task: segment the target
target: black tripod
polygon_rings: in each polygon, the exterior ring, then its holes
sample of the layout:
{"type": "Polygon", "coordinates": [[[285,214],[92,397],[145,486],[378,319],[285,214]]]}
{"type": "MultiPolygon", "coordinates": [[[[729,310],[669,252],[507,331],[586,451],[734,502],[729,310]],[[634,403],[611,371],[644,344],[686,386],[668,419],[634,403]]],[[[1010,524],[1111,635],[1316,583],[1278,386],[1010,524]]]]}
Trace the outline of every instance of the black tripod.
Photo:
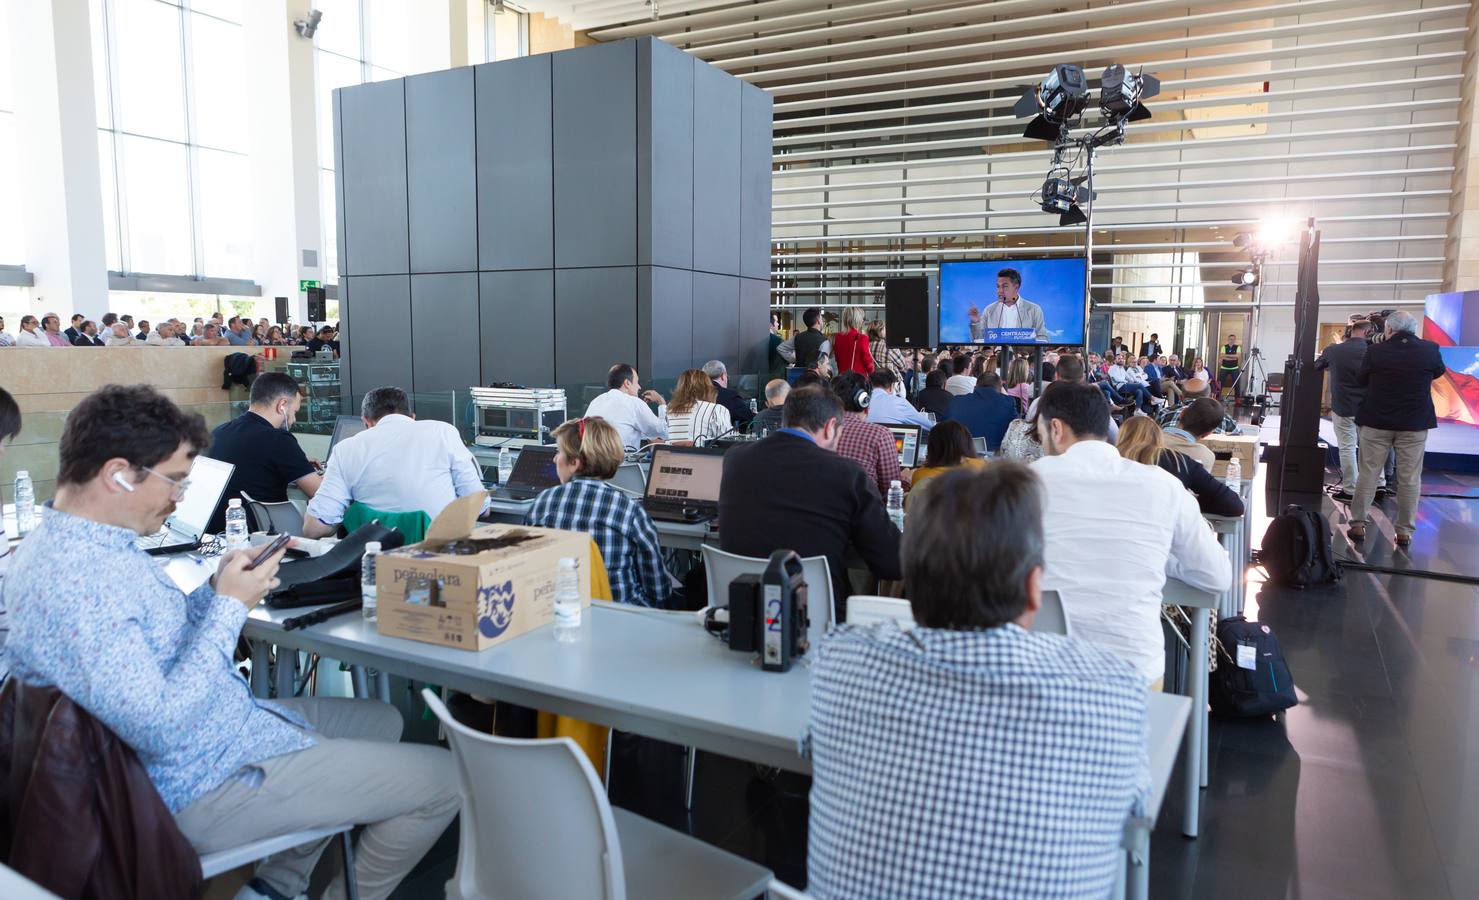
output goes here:
{"type": "Polygon", "coordinates": [[[1245,405],[1250,406],[1257,405],[1257,395],[1254,389],[1255,378],[1262,379],[1263,385],[1267,386],[1267,377],[1262,360],[1262,353],[1257,347],[1251,348],[1236,377],[1232,386],[1233,397],[1236,405],[1240,396],[1244,396],[1246,400],[1245,405]]]}

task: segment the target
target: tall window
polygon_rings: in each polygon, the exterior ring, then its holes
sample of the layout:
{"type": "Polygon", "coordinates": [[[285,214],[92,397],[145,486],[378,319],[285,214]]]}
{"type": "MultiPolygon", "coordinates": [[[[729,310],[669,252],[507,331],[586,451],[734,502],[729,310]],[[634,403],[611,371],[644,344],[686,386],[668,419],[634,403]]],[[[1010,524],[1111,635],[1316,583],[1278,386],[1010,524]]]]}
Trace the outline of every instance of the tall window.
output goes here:
{"type": "Polygon", "coordinates": [[[8,57],[0,65],[0,212],[0,265],[18,265],[24,263],[24,247],[20,227],[24,217],[21,205],[19,167],[17,155],[12,65],[8,61],[10,42],[9,21],[9,4],[0,2],[0,56],[8,57]]]}
{"type": "MultiPolygon", "coordinates": [[[[337,283],[338,275],[335,217],[336,202],[332,116],[332,93],[334,89],[403,76],[410,69],[408,28],[409,0],[319,0],[314,4],[324,15],[315,36],[316,98],[323,268],[327,283],[337,283]]],[[[330,319],[335,318],[334,303],[330,303],[330,319]]]]}
{"type": "Polygon", "coordinates": [[[100,157],[108,264],[111,270],[202,277],[251,278],[252,271],[250,172],[248,163],[245,79],[251,76],[245,61],[241,0],[90,0],[100,157]]]}

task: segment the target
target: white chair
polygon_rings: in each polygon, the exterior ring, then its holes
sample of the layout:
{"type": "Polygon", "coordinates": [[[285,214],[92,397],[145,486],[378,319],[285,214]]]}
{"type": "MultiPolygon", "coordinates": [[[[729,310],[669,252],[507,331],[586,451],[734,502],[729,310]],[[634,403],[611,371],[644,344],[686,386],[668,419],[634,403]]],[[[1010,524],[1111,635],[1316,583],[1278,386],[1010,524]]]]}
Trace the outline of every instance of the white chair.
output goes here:
{"type": "Polygon", "coordinates": [[[619,466],[610,483],[630,495],[640,497],[645,494],[646,478],[641,465],[635,462],[629,462],[619,466]]]}
{"type": "Polygon", "coordinates": [[[57,896],[4,864],[0,862],[0,897],[4,897],[8,900],[61,900],[57,896]]]}
{"type": "Polygon", "coordinates": [[[847,620],[849,624],[869,624],[886,619],[894,619],[903,631],[914,627],[915,623],[910,602],[906,599],[892,598],[873,595],[853,595],[846,600],[847,620]]]}
{"type": "Polygon", "coordinates": [[[267,502],[255,500],[243,491],[241,495],[244,505],[249,508],[257,530],[277,534],[286,534],[298,537],[303,536],[304,513],[293,501],[267,502]]]}
{"type": "Polygon", "coordinates": [[[201,856],[200,861],[203,878],[208,879],[241,866],[264,859],[274,854],[321,840],[335,835],[339,836],[346,877],[346,894],[349,900],[356,900],[358,894],[354,871],[352,841],[351,836],[352,824],[334,827],[300,831],[261,840],[201,856]]]}
{"type": "Polygon", "coordinates": [[[477,732],[455,721],[435,693],[423,689],[422,697],[444,726],[463,786],[458,867],[447,889],[449,897],[590,898],[751,898],[765,891],[774,877],[763,867],[627,811],[610,807],[593,767],[570,738],[512,740],[477,732]]]}
{"type": "Polygon", "coordinates": [[[1033,622],[1031,631],[1071,636],[1072,632],[1066,609],[1057,590],[1042,590],[1041,595],[1041,606],[1033,622]]]}

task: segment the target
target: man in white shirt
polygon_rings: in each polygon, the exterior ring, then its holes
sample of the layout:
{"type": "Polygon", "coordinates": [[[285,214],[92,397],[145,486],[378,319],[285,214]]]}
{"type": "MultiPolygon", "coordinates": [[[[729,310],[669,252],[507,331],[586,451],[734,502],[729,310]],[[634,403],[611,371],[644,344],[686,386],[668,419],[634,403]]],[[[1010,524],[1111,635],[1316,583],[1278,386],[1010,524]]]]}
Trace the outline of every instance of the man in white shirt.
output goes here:
{"type": "Polygon", "coordinates": [[[453,500],[485,489],[478,466],[454,425],[432,420],[417,421],[411,412],[406,392],[396,387],[381,387],[366,394],[361,411],[367,430],[337,443],[321,483],[305,511],[304,536],[319,538],[334,534],[351,503],[360,503],[380,512],[399,513],[422,511],[434,519],[453,500]]]}
{"type": "Polygon", "coordinates": [[[179,346],[184,346],[184,342],[179,337],[175,336],[174,327],[170,322],[163,322],[143,340],[147,346],[164,346],[168,347],[179,346]]]}
{"type": "Polygon", "coordinates": [[[1154,399],[1149,389],[1147,377],[1138,367],[1126,364],[1126,356],[1121,353],[1116,355],[1107,373],[1110,383],[1121,396],[1134,399],[1143,411],[1150,412],[1154,399]]]}
{"type": "Polygon", "coordinates": [[[981,326],[983,330],[1014,329],[1030,329],[1035,333],[1034,341],[1045,344],[1049,338],[1041,306],[1020,296],[1021,274],[1014,268],[1003,268],[997,275],[997,301],[989,305],[981,314],[981,326]]]}
{"type": "Polygon", "coordinates": [[[648,403],[660,405],[664,403],[662,396],[654,390],[642,391],[638,373],[631,364],[619,363],[608,372],[608,391],[594,399],[588,406],[585,413],[586,417],[600,417],[617,429],[625,448],[635,449],[647,442],[669,440],[667,424],[649,408],[648,403]]]}
{"type": "Polygon", "coordinates": [[[952,373],[945,382],[945,390],[955,396],[963,396],[974,392],[976,383],[976,377],[970,374],[970,357],[963,354],[952,358],[951,363],[952,373]]]}
{"type": "Polygon", "coordinates": [[[0,347],[10,347],[16,345],[15,337],[5,331],[5,323],[3,317],[0,317],[0,347]]]}
{"type": "Polygon", "coordinates": [[[16,337],[16,347],[52,347],[52,343],[40,329],[38,319],[30,314],[22,317],[19,331],[16,337]]]}
{"type": "Polygon", "coordinates": [[[120,320],[114,323],[105,337],[105,345],[109,347],[122,347],[133,346],[140,343],[130,332],[129,326],[120,320]]]}
{"type": "Polygon", "coordinates": [[[1232,577],[1229,558],[1202,517],[1195,497],[1165,470],[1124,459],[1106,440],[1110,415],[1099,390],[1091,385],[1057,382],[1046,388],[1037,412],[1045,456],[1032,465],[1046,487],[1044,588],[1058,590],[1076,636],[1100,645],[1134,664],[1147,684],[1158,689],[1164,673],[1164,649],[1160,618],[1162,592],[1167,577],[1176,577],[1194,587],[1213,592],[1226,590],[1232,577]],[[1124,509],[1155,509],[1156,515],[1138,517],[1133,528],[1125,528],[1124,509]]]}
{"type": "Polygon", "coordinates": [[[927,416],[894,391],[900,383],[896,374],[889,368],[878,368],[870,376],[871,395],[867,413],[867,421],[872,424],[887,425],[898,425],[905,424],[918,425],[925,433],[931,429],[932,424],[927,416]]]}

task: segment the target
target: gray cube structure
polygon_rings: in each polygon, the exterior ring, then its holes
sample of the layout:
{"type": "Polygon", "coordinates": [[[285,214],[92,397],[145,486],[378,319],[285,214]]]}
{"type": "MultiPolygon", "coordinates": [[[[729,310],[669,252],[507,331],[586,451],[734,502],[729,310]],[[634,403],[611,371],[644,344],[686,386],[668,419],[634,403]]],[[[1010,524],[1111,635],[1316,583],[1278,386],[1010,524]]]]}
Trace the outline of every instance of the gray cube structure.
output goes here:
{"type": "Polygon", "coordinates": [[[334,98],[339,284],[345,342],[345,390],[356,395],[390,382],[415,392],[439,392],[498,382],[567,387],[572,407],[580,407],[616,361],[637,364],[645,383],[662,382],[716,357],[737,374],[758,374],[765,366],[768,329],[772,101],[768,94],[654,38],[649,37],[339,89],[334,98]]]}

